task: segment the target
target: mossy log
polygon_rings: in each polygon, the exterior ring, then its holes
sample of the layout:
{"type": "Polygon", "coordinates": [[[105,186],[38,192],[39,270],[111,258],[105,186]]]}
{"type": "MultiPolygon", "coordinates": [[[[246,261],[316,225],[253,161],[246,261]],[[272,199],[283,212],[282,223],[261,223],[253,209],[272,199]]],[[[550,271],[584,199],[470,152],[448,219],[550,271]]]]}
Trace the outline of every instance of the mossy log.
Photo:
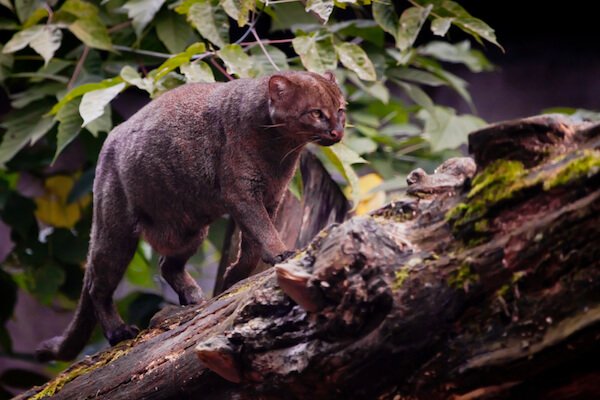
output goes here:
{"type": "Polygon", "coordinates": [[[295,258],[243,281],[201,307],[184,307],[165,317],[156,316],[153,326],[134,339],[75,364],[46,386],[32,389],[18,398],[87,399],[367,399],[600,398],[600,374],[598,367],[600,328],[600,125],[578,122],[555,116],[542,116],[492,126],[470,135],[470,149],[477,166],[469,159],[449,160],[433,174],[411,173],[407,195],[368,216],[357,217],[325,229],[295,258]]]}

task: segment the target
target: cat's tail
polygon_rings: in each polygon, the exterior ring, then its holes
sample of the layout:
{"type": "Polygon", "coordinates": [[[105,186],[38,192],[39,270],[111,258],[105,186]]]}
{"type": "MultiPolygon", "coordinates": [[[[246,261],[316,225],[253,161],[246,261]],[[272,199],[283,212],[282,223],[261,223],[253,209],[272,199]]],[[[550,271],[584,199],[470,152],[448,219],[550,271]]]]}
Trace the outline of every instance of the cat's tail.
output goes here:
{"type": "Polygon", "coordinates": [[[96,325],[96,319],[93,304],[86,284],[84,283],[76,311],[74,316],[68,327],[61,336],[56,336],[41,343],[36,350],[35,354],[37,359],[42,362],[53,360],[71,361],[81,352],[89,339],[96,325]]]}

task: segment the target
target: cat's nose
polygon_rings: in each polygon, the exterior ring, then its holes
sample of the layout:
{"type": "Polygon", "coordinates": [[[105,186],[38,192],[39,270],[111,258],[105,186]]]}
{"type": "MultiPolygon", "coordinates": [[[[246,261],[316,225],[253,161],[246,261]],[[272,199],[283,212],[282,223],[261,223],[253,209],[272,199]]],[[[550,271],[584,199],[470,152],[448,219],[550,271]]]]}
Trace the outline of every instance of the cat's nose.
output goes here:
{"type": "Polygon", "coordinates": [[[329,135],[332,140],[338,141],[342,139],[343,135],[343,131],[341,130],[334,129],[329,131],[329,135]]]}

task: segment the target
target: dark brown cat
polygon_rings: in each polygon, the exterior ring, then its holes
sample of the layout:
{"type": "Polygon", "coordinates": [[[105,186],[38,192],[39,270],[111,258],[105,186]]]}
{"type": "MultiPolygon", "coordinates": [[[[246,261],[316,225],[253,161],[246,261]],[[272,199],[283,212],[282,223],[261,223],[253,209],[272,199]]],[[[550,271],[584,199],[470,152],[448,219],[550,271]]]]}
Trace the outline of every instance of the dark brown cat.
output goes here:
{"type": "Polygon", "coordinates": [[[184,269],[185,264],[206,237],[210,223],[224,214],[229,213],[242,230],[241,252],[237,261],[226,270],[225,288],[247,277],[260,259],[273,265],[290,255],[272,223],[283,195],[295,169],[300,152],[308,142],[329,146],[342,139],[345,120],[345,102],[332,74],[321,75],[305,72],[285,72],[266,77],[211,84],[188,84],[163,94],[113,130],[104,144],[96,170],[93,224],[83,289],[75,316],[64,334],[43,342],[36,352],[41,360],[70,360],[80,352],[89,338],[97,320],[110,344],[137,336],[138,328],[125,324],[116,310],[112,295],[135,251],[139,237],[143,236],[161,256],[160,265],[162,275],[177,293],[182,305],[203,302],[202,291],[184,269]]]}

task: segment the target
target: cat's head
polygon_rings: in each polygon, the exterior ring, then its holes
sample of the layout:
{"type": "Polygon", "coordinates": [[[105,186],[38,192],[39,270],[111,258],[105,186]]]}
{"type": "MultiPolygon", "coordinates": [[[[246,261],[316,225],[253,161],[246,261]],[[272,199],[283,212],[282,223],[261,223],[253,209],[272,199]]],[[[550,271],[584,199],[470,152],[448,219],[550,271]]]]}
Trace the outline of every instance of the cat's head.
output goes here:
{"type": "Polygon", "coordinates": [[[346,103],[333,74],[328,72],[323,75],[309,72],[289,72],[272,75],[269,79],[269,111],[273,123],[278,129],[299,142],[315,142],[321,145],[330,146],[340,141],[343,137],[346,115],[346,103]]]}

